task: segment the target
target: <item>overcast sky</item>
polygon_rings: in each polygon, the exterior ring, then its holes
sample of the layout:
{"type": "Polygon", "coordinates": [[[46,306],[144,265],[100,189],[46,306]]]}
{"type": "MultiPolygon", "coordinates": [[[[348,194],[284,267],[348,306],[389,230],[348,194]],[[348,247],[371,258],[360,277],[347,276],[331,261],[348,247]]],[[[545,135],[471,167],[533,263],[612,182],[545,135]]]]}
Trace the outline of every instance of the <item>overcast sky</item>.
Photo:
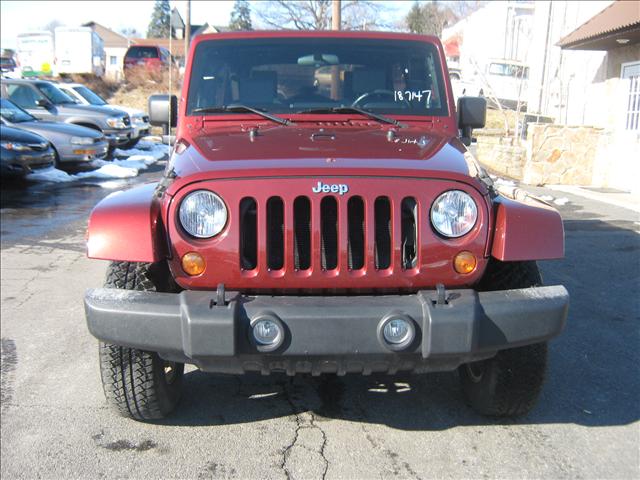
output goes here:
{"type": "MultiPolygon", "coordinates": [[[[15,48],[17,35],[23,32],[41,29],[53,20],[58,20],[69,26],[76,26],[91,21],[95,21],[117,31],[126,27],[134,27],[144,36],[146,32],[154,3],[152,0],[106,1],[29,1],[1,0],[0,5],[0,27],[1,37],[0,41],[2,48],[15,48]]],[[[192,24],[202,24],[207,22],[213,25],[227,25],[235,1],[200,1],[192,0],[191,5],[192,24]]],[[[383,1],[390,21],[400,20],[412,5],[413,0],[405,1],[383,1]]],[[[186,0],[170,1],[172,7],[176,6],[184,19],[186,0]]]]}

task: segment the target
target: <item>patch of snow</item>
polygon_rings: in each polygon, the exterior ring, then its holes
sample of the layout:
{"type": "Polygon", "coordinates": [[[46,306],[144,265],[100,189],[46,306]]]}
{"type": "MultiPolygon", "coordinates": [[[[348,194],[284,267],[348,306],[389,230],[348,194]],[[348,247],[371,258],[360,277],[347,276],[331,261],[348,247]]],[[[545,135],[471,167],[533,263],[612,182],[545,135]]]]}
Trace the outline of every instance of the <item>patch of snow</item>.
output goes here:
{"type": "Polygon", "coordinates": [[[159,160],[170,153],[169,146],[161,144],[155,144],[150,142],[146,142],[142,145],[138,145],[138,148],[133,148],[125,150],[119,149],[115,149],[114,153],[114,157],[121,158],[126,158],[139,155],[150,156],[157,160],[159,160]]]}
{"type": "Polygon", "coordinates": [[[537,198],[541,198],[539,199],[549,202],[554,200],[554,197],[549,195],[543,195],[537,198]]]}
{"type": "Polygon", "coordinates": [[[97,178],[113,179],[114,178],[130,178],[138,175],[139,169],[135,168],[129,168],[115,164],[107,164],[96,170],[85,172],[81,172],[77,174],[73,175],[74,179],[97,178]]]}
{"type": "Polygon", "coordinates": [[[563,198],[559,198],[555,199],[553,203],[557,205],[562,206],[568,203],[569,203],[569,199],[565,197],[561,197],[563,198]]]}
{"type": "Polygon", "coordinates": [[[36,181],[56,183],[60,183],[72,181],[74,180],[73,176],[61,170],[59,170],[54,167],[49,168],[40,170],[37,172],[27,175],[27,180],[36,181]]]}
{"type": "MultiPolygon", "coordinates": [[[[160,144],[155,144],[151,142],[146,142],[154,146],[148,150],[133,149],[129,150],[120,150],[116,149],[116,156],[120,157],[112,161],[102,160],[96,160],[91,164],[97,169],[90,171],[80,172],[72,175],[53,167],[36,172],[27,176],[28,180],[32,181],[56,183],[67,182],[90,178],[105,179],[116,179],[131,178],[137,176],[139,172],[158,162],[168,151],[168,146],[160,144]]],[[[112,186],[107,186],[104,188],[117,188],[112,186]]]]}
{"type": "Polygon", "coordinates": [[[516,183],[512,181],[503,179],[501,178],[496,178],[494,181],[494,183],[498,186],[502,186],[515,187],[516,185],[516,183]]]}

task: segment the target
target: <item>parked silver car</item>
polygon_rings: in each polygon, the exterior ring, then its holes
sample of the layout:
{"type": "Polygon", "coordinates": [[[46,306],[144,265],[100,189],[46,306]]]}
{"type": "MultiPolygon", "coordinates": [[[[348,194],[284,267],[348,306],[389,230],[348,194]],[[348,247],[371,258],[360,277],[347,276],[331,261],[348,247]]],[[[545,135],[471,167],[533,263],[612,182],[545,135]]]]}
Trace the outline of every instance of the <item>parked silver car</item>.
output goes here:
{"type": "Polygon", "coordinates": [[[0,84],[0,93],[2,98],[7,98],[27,111],[32,115],[40,120],[55,121],[79,125],[99,130],[104,134],[109,142],[110,147],[114,148],[128,143],[132,132],[130,118],[128,114],[113,107],[80,105],[57,87],[55,82],[40,80],[17,80],[1,79],[0,84]]]}
{"type": "MultiPolygon", "coordinates": [[[[150,130],[149,116],[144,111],[120,105],[112,105],[112,106],[129,114],[131,120],[132,132],[130,141],[120,148],[130,148],[136,145],[141,138],[149,134],[150,130]]],[[[59,83],[58,88],[82,105],[86,105],[103,106],[110,104],[95,92],[86,86],[79,83],[59,83]]]]}
{"type": "Polygon", "coordinates": [[[58,167],[74,163],[89,162],[97,158],[103,158],[107,153],[109,144],[103,134],[96,130],[80,126],[55,122],[40,121],[7,99],[3,98],[0,101],[0,122],[4,125],[20,128],[42,136],[51,143],[55,151],[55,162],[58,167]]]}

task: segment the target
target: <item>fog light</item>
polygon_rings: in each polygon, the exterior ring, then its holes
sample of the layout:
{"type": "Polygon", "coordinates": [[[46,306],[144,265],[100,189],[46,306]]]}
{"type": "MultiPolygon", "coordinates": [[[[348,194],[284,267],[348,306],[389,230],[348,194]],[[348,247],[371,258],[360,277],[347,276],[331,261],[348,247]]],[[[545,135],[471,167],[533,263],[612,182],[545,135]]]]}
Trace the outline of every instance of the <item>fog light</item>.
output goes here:
{"type": "Polygon", "coordinates": [[[404,342],[407,338],[410,332],[408,326],[408,322],[402,319],[393,319],[386,323],[384,328],[383,333],[385,340],[389,343],[396,344],[400,344],[404,342]]]}
{"type": "Polygon", "coordinates": [[[202,274],[205,271],[206,265],[204,258],[199,254],[195,252],[189,252],[182,257],[182,267],[185,272],[189,275],[194,276],[202,274]]]}
{"type": "Polygon", "coordinates": [[[392,350],[400,350],[409,346],[413,341],[415,337],[415,328],[411,319],[404,315],[393,314],[382,321],[380,331],[381,335],[385,345],[392,350]]]}
{"type": "Polygon", "coordinates": [[[255,319],[251,322],[251,334],[259,351],[266,352],[276,350],[282,343],[284,339],[284,327],[279,320],[269,315],[270,316],[262,316],[255,319]]]}
{"type": "Polygon", "coordinates": [[[477,263],[476,257],[472,253],[467,251],[464,251],[457,254],[454,259],[454,268],[457,273],[463,274],[467,274],[471,273],[476,269],[477,263]]]}

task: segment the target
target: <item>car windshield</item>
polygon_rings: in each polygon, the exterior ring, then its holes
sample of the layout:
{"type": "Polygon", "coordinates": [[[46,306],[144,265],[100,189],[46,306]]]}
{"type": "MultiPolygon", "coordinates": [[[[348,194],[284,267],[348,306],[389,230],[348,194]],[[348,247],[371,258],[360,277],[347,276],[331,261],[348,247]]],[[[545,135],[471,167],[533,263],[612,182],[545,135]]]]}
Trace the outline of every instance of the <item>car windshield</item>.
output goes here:
{"type": "Polygon", "coordinates": [[[16,64],[13,58],[7,57],[1,57],[0,60],[0,65],[5,66],[14,67],[17,65],[16,64]]]}
{"type": "Polygon", "coordinates": [[[97,94],[88,88],[84,86],[77,86],[72,89],[79,94],[87,101],[92,105],[105,105],[108,103],[97,94]]]}
{"type": "Polygon", "coordinates": [[[70,97],[61,90],[55,86],[51,84],[47,83],[38,83],[37,86],[41,93],[50,101],[56,105],[71,104],[78,103],[70,97]]]}
{"type": "Polygon", "coordinates": [[[489,73],[493,75],[507,76],[528,79],[528,68],[523,66],[513,64],[505,63],[491,63],[489,69],[489,73]]]}
{"type": "Polygon", "coordinates": [[[207,108],[239,104],[275,113],[295,113],[313,109],[318,113],[335,113],[335,107],[354,107],[382,114],[444,116],[449,115],[438,51],[434,44],[410,40],[322,38],[277,38],[272,39],[212,40],[198,44],[193,58],[188,96],[187,113],[193,115],[207,115],[207,108]]]}
{"type": "Polygon", "coordinates": [[[126,54],[126,58],[158,58],[158,50],[156,47],[148,46],[149,47],[143,46],[138,47],[134,47],[130,48],[126,54]]]}
{"type": "Polygon", "coordinates": [[[0,99],[0,116],[7,121],[13,123],[18,123],[31,121],[35,121],[36,119],[28,113],[10,101],[4,98],[0,99]]]}

